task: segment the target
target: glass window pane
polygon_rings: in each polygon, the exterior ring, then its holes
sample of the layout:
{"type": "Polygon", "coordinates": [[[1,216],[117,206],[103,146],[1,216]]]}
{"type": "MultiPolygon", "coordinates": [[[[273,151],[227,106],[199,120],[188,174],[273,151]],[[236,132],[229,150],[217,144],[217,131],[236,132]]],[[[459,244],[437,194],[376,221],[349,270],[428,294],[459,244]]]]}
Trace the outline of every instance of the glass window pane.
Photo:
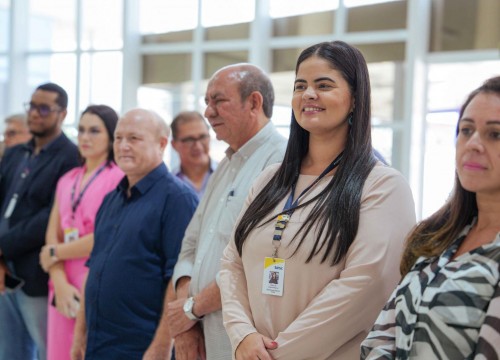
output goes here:
{"type": "Polygon", "coordinates": [[[9,25],[10,21],[9,20],[10,2],[7,0],[0,0],[0,52],[6,51],[8,46],[9,38],[9,25]]]}
{"type": "MultiPolygon", "coordinates": [[[[3,56],[0,56],[0,115],[1,123],[0,127],[2,130],[4,126],[3,119],[10,114],[5,113],[7,110],[7,89],[8,83],[7,85],[8,63],[7,58],[3,56]]],[[[21,104],[19,104],[19,111],[23,110],[21,104]]]]}
{"type": "Polygon", "coordinates": [[[244,39],[248,39],[250,32],[250,23],[240,23],[238,24],[225,25],[208,28],[205,31],[205,40],[211,41],[216,40],[244,39]]]}
{"type": "Polygon", "coordinates": [[[303,14],[319,12],[336,9],[338,6],[338,0],[321,0],[307,1],[307,7],[305,4],[304,0],[273,0],[268,3],[270,3],[270,7],[269,11],[271,18],[275,18],[286,17],[303,14]]]}
{"type": "Polygon", "coordinates": [[[76,8],[76,4],[75,0],[52,0],[38,1],[32,0],[30,4],[29,29],[29,43],[28,45],[30,50],[53,50],[57,51],[72,50],[76,49],[76,28],[75,24],[76,8]]]}
{"type": "Polygon", "coordinates": [[[248,62],[248,51],[227,51],[225,52],[214,52],[205,54],[204,65],[204,78],[210,78],[216,71],[225,66],[242,62],[248,62]]]}
{"type": "Polygon", "coordinates": [[[83,9],[82,22],[83,27],[81,49],[117,49],[122,47],[123,39],[122,40],[123,9],[123,0],[109,0],[105,1],[97,0],[87,0],[82,2],[83,9]]]}
{"type": "Polygon", "coordinates": [[[202,3],[202,18],[201,22],[203,27],[208,27],[231,24],[249,22],[253,21],[255,12],[255,0],[240,0],[236,1],[232,0],[204,0],[202,3]]]}
{"type": "Polygon", "coordinates": [[[469,93],[482,84],[484,80],[493,76],[497,76],[500,68],[500,61],[488,61],[484,62],[452,63],[434,64],[429,65],[428,79],[429,83],[427,104],[428,112],[425,125],[425,144],[423,178],[422,218],[429,216],[443,205],[452,189],[455,171],[455,135],[459,109],[469,93]]]}
{"type": "Polygon", "coordinates": [[[393,155],[392,157],[393,150],[394,136],[397,134],[390,128],[376,127],[372,129],[372,142],[373,148],[383,156],[387,163],[392,164],[396,169],[398,164],[393,164],[393,155]]]}
{"type": "Polygon", "coordinates": [[[121,52],[101,52],[103,53],[83,54],[81,60],[80,95],[80,108],[79,113],[90,104],[104,104],[110,106],[117,112],[121,112],[122,90],[122,56],[121,52]]]}
{"type": "Polygon", "coordinates": [[[386,2],[379,4],[350,8],[348,12],[348,32],[371,31],[405,29],[406,27],[407,11],[407,0],[403,1],[396,1],[386,2]]]}
{"type": "Polygon", "coordinates": [[[75,124],[76,114],[75,110],[76,70],[76,56],[73,54],[59,54],[55,55],[50,55],[30,56],[28,59],[28,85],[30,92],[27,96],[27,102],[32,91],[40,84],[48,82],[53,82],[58,84],[64,88],[68,95],[68,113],[63,125],[70,126],[75,124]]]}
{"type": "Polygon", "coordinates": [[[354,7],[370,5],[382,3],[397,1],[401,1],[399,0],[344,0],[344,3],[346,7],[354,7]]]}
{"type": "Polygon", "coordinates": [[[175,2],[160,0],[140,0],[139,26],[141,34],[155,34],[196,28],[197,24],[198,10],[198,0],[184,0],[175,2]]]}
{"type": "Polygon", "coordinates": [[[273,36],[306,36],[327,34],[331,34],[334,28],[334,11],[326,11],[324,12],[320,12],[314,13],[275,19],[272,21],[273,27],[273,36]]]}
{"type": "Polygon", "coordinates": [[[400,119],[395,113],[395,95],[397,97],[395,85],[395,62],[382,62],[380,63],[368,63],[368,68],[370,77],[371,89],[372,107],[371,105],[372,123],[374,125],[378,125],[387,124],[400,119]]]}
{"type": "Polygon", "coordinates": [[[142,80],[144,84],[161,83],[172,83],[186,81],[191,79],[191,64],[192,54],[155,54],[153,55],[144,55],[142,62],[142,80]]]}
{"type": "Polygon", "coordinates": [[[432,0],[432,24],[430,40],[432,41],[430,45],[431,51],[455,51],[475,49],[497,49],[500,42],[500,23],[499,19],[500,11],[500,1],[464,0],[432,0]]]}

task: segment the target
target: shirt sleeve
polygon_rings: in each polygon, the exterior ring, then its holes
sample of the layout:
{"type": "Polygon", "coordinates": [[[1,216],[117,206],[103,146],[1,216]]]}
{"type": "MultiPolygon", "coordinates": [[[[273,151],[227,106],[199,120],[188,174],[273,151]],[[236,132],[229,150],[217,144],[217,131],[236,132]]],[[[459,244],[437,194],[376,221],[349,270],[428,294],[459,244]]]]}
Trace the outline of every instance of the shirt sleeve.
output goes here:
{"type": "Polygon", "coordinates": [[[394,359],[396,351],[395,341],[396,319],[395,301],[397,290],[396,289],[382,311],[379,315],[371,331],[361,345],[361,359],[394,359]]]}
{"type": "Polygon", "coordinates": [[[500,359],[500,346],[499,348],[500,340],[500,282],[497,286],[495,293],[490,302],[485,320],[480,330],[478,343],[476,349],[476,353],[474,359],[480,360],[487,359],[500,359]]]}
{"type": "Polygon", "coordinates": [[[203,204],[203,199],[202,203],[198,206],[184,234],[182,241],[182,246],[172,276],[172,280],[174,287],[179,279],[184,276],[191,277],[192,275],[198,241],[199,237],[202,218],[203,214],[202,209],[206,207],[203,204]]]}
{"type": "Polygon", "coordinates": [[[414,201],[409,186],[402,176],[393,169],[385,168],[376,170],[386,173],[374,179],[367,180],[360,210],[360,222],[357,235],[346,256],[345,266],[338,279],[334,279],[317,295],[294,321],[277,336],[278,348],[269,352],[276,359],[321,359],[335,352],[350,341],[365,337],[399,280],[399,262],[406,236],[415,223],[414,201]]]}
{"type": "Polygon", "coordinates": [[[164,267],[164,274],[166,281],[173,276],[174,268],[178,259],[179,252],[181,251],[181,245],[183,242],[183,238],[197,206],[199,201],[193,192],[186,192],[181,194],[172,200],[172,203],[175,203],[175,211],[170,204],[167,208],[163,228],[163,249],[166,260],[164,267]]]}

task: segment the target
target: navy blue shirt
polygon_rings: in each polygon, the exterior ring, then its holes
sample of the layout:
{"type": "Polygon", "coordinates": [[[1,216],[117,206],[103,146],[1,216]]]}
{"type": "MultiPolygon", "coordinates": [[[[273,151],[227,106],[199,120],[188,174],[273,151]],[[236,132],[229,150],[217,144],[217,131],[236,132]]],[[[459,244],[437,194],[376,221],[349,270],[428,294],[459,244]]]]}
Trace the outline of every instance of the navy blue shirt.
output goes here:
{"type": "Polygon", "coordinates": [[[166,287],[171,276],[180,251],[184,232],[197,206],[197,197],[191,189],[168,172],[166,166],[162,163],[131,188],[131,196],[127,197],[128,179],[124,178],[115,190],[111,192],[105,197],[96,217],[94,237],[95,243],[88,263],[89,273],[85,293],[85,305],[88,336],[87,341],[86,359],[141,359],[151,342],[161,317],[166,287]]]}

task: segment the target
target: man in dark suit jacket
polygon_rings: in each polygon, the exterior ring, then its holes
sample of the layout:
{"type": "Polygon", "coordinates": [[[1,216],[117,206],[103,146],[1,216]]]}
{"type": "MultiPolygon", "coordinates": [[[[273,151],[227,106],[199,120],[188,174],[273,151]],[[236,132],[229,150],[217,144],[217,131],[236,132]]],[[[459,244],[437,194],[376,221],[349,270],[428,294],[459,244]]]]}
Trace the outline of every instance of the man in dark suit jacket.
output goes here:
{"type": "Polygon", "coordinates": [[[28,125],[34,138],[27,143],[15,146],[7,150],[0,164],[0,326],[0,360],[13,359],[33,359],[37,352],[39,360],[46,359],[46,342],[48,277],[39,264],[39,252],[45,241],[45,233],[58,179],[67,171],[78,165],[79,161],[78,149],[62,132],[62,123],[67,113],[67,95],[64,89],[52,82],[38,86],[26,107],[28,115],[28,125]],[[19,289],[10,292],[4,281],[7,273],[23,280],[25,284],[19,289]]]}

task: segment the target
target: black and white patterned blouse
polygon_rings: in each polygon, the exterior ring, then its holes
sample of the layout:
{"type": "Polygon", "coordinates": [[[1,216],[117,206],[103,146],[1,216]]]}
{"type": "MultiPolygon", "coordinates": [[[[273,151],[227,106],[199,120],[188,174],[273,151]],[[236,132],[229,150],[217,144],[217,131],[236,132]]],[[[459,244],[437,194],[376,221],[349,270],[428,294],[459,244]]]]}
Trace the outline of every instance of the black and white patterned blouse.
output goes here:
{"type": "Polygon", "coordinates": [[[465,228],[451,247],[437,258],[419,258],[410,272],[403,278],[379,316],[373,328],[361,346],[361,359],[451,359],[500,359],[500,232],[493,242],[451,259],[475,222],[465,228]]]}

